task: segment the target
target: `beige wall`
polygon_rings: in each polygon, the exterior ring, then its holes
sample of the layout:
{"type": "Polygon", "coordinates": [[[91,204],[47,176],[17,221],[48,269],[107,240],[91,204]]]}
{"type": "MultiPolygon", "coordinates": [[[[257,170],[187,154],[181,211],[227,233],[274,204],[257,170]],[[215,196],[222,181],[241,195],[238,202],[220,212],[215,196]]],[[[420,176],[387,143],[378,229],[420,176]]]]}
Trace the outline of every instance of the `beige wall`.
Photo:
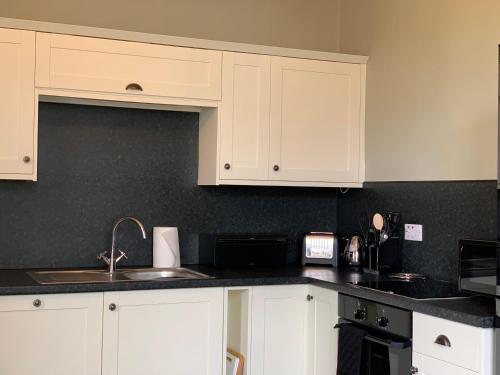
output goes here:
{"type": "Polygon", "coordinates": [[[334,52],[338,50],[339,32],[338,9],[340,0],[189,0],[0,0],[0,17],[7,17],[127,30],[169,35],[257,44],[334,52]]]}
{"type": "Polygon", "coordinates": [[[496,179],[497,80],[498,48],[500,41],[500,0],[341,0],[341,52],[370,55],[367,77],[366,143],[367,180],[374,181],[496,179]]]}

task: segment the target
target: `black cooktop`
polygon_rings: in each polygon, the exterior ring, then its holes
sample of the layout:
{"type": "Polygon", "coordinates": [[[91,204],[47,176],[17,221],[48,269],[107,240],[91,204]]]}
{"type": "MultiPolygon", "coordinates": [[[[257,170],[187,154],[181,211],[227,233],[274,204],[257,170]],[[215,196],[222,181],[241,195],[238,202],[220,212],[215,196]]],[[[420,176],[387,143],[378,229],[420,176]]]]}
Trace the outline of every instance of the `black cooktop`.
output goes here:
{"type": "Polygon", "coordinates": [[[471,296],[467,293],[459,290],[457,285],[451,283],[429,279],[416,279],[411,281],[392,280],[382,281],[369,281],[356,283],[356,285],[365,288],[369,288],[396,295],[399,295],[418,300],[429,299],[456,298],[471,296]]]}

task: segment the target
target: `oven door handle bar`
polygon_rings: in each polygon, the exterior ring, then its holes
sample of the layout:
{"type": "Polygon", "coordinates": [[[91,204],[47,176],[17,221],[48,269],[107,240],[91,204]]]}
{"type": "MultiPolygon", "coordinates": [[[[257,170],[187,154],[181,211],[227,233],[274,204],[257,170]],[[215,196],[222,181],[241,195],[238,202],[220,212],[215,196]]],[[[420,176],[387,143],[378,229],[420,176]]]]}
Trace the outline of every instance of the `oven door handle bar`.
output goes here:
{"type": "MultiPolygon", "coordinates": [[[[405,349],[411,347],[412,343],[411,339],[403,341],[396,341],[388,339],[387,340],[383,339],[367,334],[364,338],[365,340],[385,346],[390,348],[397,349],[405,349]]],[[[340,319],[338,324],[334,325],[334,329],[338,329],[343,325],[353,324],[343,319],[340,319]]]]}

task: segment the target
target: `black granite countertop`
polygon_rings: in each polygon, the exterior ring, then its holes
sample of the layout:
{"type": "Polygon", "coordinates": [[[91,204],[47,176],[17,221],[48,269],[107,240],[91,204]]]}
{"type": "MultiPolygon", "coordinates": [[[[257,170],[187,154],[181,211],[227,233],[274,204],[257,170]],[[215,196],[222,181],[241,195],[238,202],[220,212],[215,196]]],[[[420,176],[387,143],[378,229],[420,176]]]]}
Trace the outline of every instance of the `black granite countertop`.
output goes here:
{"type": "Polygon", "coordinates": [[[219,269],[203,266],[189,266],[189,268],[213,276],[209,279],[157,281],[140,281],[105,283],[68,284],[52,285],[41,285],[29,277],[24,270],[0,270],[0,295],[41,294],[93,292],[160,289],[209,287],[276,285],[299,284],[311,284],[335,290],[345,294],[367,299],[413,311],[447,319],[474,326],[485,328],[495,327],[495,302],[493,298],[479,296],[463,299],[419,300],[415,300],[405,297],[356,286],[357,282],[381,279],[375,275],[361,274],[336,268],[291,266],[241,269],[219,269]]]}

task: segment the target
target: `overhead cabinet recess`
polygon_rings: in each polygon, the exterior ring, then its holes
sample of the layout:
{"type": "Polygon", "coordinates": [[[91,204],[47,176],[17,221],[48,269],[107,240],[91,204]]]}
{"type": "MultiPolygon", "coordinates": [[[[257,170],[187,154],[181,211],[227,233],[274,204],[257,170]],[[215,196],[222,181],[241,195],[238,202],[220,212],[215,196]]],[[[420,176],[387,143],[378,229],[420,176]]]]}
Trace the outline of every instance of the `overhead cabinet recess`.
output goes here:
{"type": "MultiPolygon", "coordinates": [[[[364,102],[366,63],[352,62],[352,55],[344,62],[221,51],[136,42],[16,30],[0,29],[1,75],[5,88],[0,108],[0,179],[37,180],[37,106],[39,101],[80,102],[97,104],[200,112],[198,184],[203,185],[320,186],[329,187],[361,187],[364,180],[364,102]]],[[[340,61],[343,55],[331,54],[340,61]]]]}

